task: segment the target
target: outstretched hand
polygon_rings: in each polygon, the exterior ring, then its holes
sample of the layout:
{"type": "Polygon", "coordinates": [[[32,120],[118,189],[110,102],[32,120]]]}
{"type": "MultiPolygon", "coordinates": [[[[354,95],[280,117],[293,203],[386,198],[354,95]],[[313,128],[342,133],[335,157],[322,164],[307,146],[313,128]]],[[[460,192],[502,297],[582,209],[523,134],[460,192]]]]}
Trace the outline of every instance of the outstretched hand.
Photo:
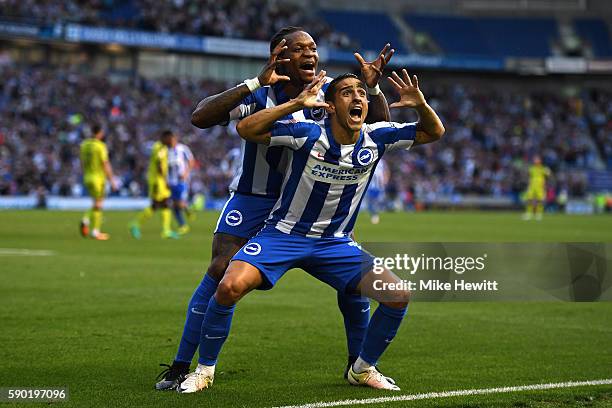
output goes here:
{"type": "Polygon", "coordinates": [[[280,54],[288,48],[285,46],[286,40],[282,39],[272,51],[267,63],[261,72],[258,77],[261,86],[271,85],[276,83],[280,81],[288,81],[290,80],[289,76],[284,75],[280,75],[276,73],[276,68],[281,64],[286,63],[290,61],[290,59],[278,59],[280,54]]]}
{"type": "Polygon", "coordinates": [[[426,102],[424,95],[420,90],[417,76],[413,74],[412,81],[405,68],[402,71],[402,79],[394,70],[388,79],[400,95],[400,100],[389,105],[390,108],[396,108],[405,107],[414,108],[425,104],[426,102]]]}
{"type": "Polygon", "coordinates": [[[307,85],[304,89],[295,99],[295,101],[305,108],[322,107],[327,108],[328,104],[322,101],[318,101],[318,95],[321,88],[325,83],[325,79],[326,71],[322,70],[315,77],[311,83],[307,85]]]}
{"type": "Polygon", "coordinates": [[[367,86],[370,88],[374,88],[377,84],[382,75],[384,69],[396,50],[390,48],[390,44],[388,42],[383,48],[376,59],[370,62],[366,62],[362,56],[358,53],[353,53],[361,68],[361,73],[367,86]]]}

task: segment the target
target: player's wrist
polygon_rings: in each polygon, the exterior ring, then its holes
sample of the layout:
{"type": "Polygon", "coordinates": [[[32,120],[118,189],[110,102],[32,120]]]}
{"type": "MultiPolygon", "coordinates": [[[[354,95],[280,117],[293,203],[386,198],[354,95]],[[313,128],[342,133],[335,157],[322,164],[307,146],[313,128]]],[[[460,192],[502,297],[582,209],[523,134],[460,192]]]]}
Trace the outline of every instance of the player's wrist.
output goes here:
{"type": "Polygon", "coordinates": [[[243,82],[247,87],[251,93],[260,88],[261,88],[261,84],[259,78],[260,77],[255,77],[251,79],[247,79],[243,82]]]}
{"type": "Polygon", "coordinates": [[[376,96],[380,94],[381,92],[379,84],[378,83],[373,87],[368,86],[367,89],[367,93],[372,96],[376,96]]]}
{"type": "Polygon", "coordinates": [[[303,100],[302,100],[298,98],[293,98],[295,99],[291,99],[287,102],[287,106],[293,111],[297,111],[302,109],[306,107],[303,100]]]}
{"type": "Polygon", "coordinates": [[[417,104],[415,104],[414,109],[418,111],[426,109],[428,106],[428,105],[425,99],[421,102],[417,102],[417,104]]]}

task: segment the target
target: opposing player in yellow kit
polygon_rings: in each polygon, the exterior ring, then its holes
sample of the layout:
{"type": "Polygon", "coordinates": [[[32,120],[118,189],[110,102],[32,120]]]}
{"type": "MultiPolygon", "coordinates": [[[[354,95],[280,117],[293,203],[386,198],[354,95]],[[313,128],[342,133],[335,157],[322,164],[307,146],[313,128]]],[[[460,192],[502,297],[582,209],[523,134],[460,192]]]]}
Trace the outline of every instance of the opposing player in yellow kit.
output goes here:
{"type": "Polygon", "coordinates": [[[151,205],[143,210],[129,225],[130,232],[134,238],[141,239],[141,225],[152,216],[155,211],[159,209],[161,214],[162,224],[162,238],[178,238],[178,234],[171,229],[171,211],[169,207],[169,200],[171,193],[167,183],[168,173],[168,146],[170,146],[173,136],[173,131],[167,130],[161,134],[160,140],[154,143],[151,153],[148,170],[148,191],[151,201],[151,205]]]}
{"type": "Polygon", "coordinates": [[[536,220],[541,220],[544,209],[544,201],[546,193],[546,180],[551,174],[550,169],[542,164],[541,158],[539,156],[535,156],[533,160],[533,165],[529,167],[529,185],[525,197],[527,204],[525,213],[522,218],[525,220],[530,220],[533,214],[536,220]]]}
{"type": "Polygon", "coordinates": [[[105,133],[100,125],[93,125],[91,128],[92,137],[84,140],[80,146],[80,157],[84,184],[89,194],[92,198],[92,208],[85,213],[80,223],[80,232],[83,237],[90,237],[97,240],[106,240],[110,238],[109,234],[103,233],[100,230],[102,222],[102,206],[105,194],[105,185],[107,178],[111,184],[113,190],[117,189],[113,176],[112,169],[108,157],[108,151],[106,145],[103,141],[105,133]]]}

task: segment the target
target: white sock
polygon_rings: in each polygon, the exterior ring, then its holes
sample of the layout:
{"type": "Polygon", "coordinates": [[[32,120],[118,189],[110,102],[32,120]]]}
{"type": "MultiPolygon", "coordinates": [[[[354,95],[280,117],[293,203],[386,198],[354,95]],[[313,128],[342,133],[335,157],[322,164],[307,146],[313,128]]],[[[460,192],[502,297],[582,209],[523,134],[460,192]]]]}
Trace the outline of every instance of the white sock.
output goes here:
{"type": "Polygon", "coordinates": [[[353,371],[356,373],[361,373],[365,371],[371,367],[371,364],[370,364],[365,361],[360,357],[358,357],[358,358],[353,365],[353,371]]]}
{"type": "Polygon", "coordinates": [[[198,364],[198,365],[195,371],[197,373],[203,373],[209,376],[214,376],[215,368],[215,366],[209,366],[201,364],[198,364]]]}

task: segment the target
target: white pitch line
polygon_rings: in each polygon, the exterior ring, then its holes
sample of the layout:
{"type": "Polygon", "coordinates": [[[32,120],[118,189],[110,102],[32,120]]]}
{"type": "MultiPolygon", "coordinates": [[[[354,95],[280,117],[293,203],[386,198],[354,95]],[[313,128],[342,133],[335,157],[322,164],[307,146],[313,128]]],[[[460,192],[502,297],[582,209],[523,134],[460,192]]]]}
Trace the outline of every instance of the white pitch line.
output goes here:
{"type": "Polygon", "coordinates": [[[0,256],[50,256],[55,255],[55,251],[47,250],[33,250],[29,249],[9,248],[0,248],[0,256]]]}
{"type": "Polygon", "coordinates": [[[538,384],[517,386],[482,389],[460,390],[453,391],[433,392],[421,394],[401,395],[396,396],[362,399],[343,400],[326,402],[318,402],[301,405],[284,406],[275,408],[321,408],[342,406],[349,405],[362,405],[392,402],[421,400],[428,399],[490,394],[552,389],[578,387],[583,386],[608,385],[612,385],[612,379],[600,379],[602,380],[579,381],[575,381],[556,383],[538,384]]]}

